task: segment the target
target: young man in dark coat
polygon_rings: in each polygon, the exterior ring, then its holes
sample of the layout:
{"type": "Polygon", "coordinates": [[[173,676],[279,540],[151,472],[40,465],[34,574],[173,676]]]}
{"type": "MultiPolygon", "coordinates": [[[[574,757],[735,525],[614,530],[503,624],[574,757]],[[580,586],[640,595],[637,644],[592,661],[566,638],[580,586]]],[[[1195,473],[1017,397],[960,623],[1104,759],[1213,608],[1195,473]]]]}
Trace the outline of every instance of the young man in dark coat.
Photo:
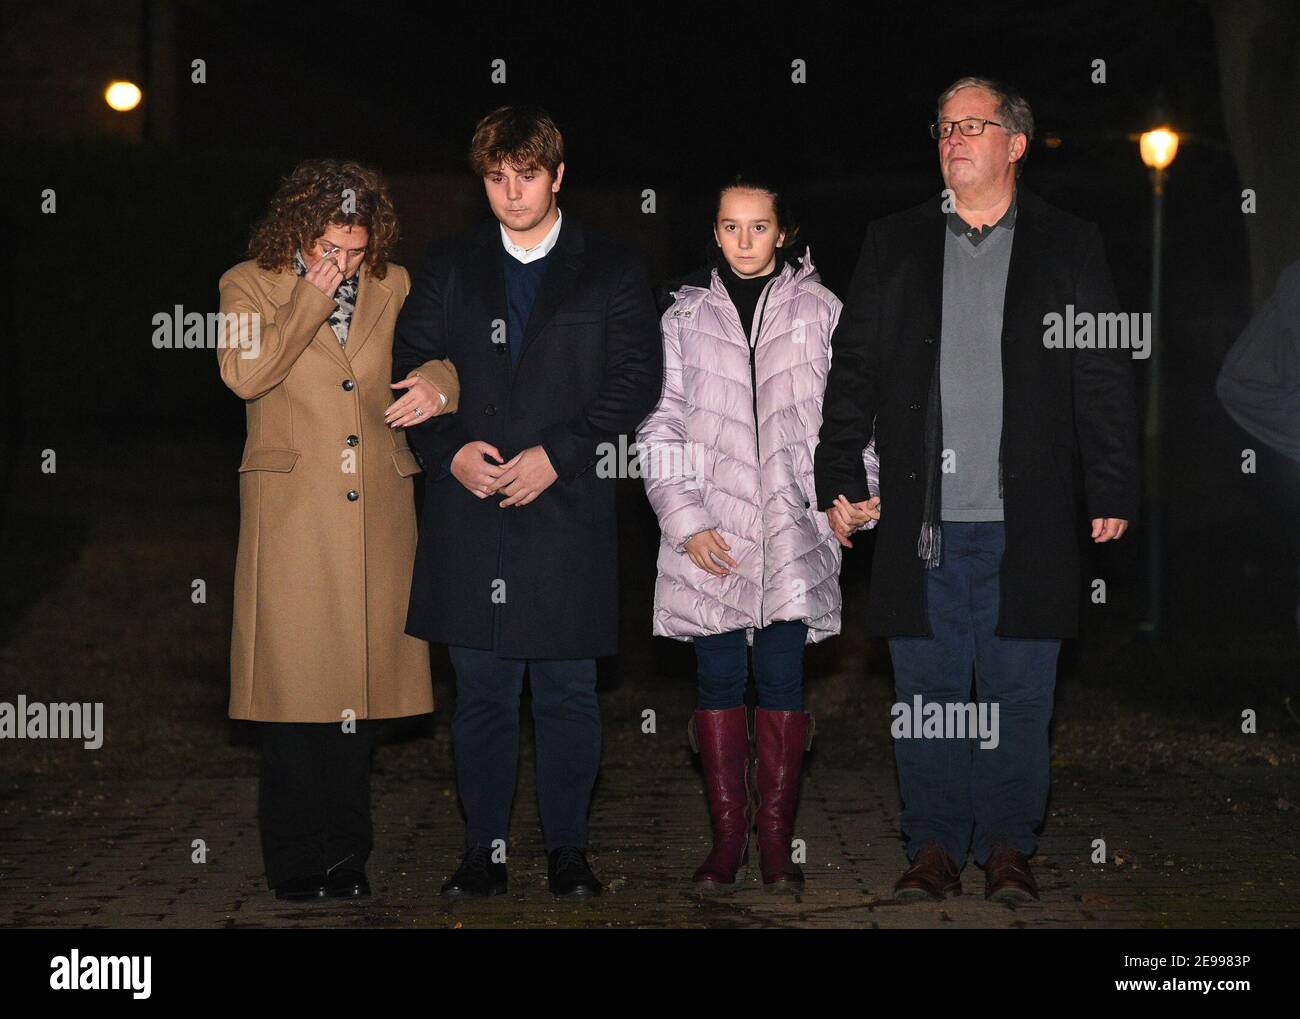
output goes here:
{"type": "Polygon", "coordinates": [[[910,865],[895,886],[899,898],[940,897],[960,890],[959,875],[970,848],[986,875],[986,897],[1015,900],[1039,896],[1028,862],[1045,812],[1049,780],[1048,733],[1060,639],[1076,635],[1080,592],[1079,529],[1074,470],[1079,461],[1093,542],[1117,540],[1137,514],[1139,479],[1130,346],[1084,346],[1077,340],[1114,334],[1116,302],[1098,230],[1016,186],[1018,173],[1034,128],[1029,105],[1010,88],[986,79],[962,78],[943,93],[934,127],[945,191],[924,205],[870,224],[836,333],[815,467],[817,499],[843,538],[867,518],[859,506],[869,494],[860,451],[874,432],[880,463],[880,512],[866,622],[870,633],[889,637],[896,682],[895,745],[910,865]],[[970,711],[973,671],[980,721],[993,731],[976,743],[954,723],[970,711]],[[954,724],[934,738],[912,718],[919,701],[924,714],[937,704],[954,724]]]}
{"type": "Polygon", "coordinates": [[[593,469],[605,445],[634,430],[657,401],[662,386],[662,350],[651,292],[637,258],[561,215],[556,200],[564,173],[562,137],[548,115],[535,108],[502,107],[478,123],[469,156],[496,218],[452,245],[434,247],[414,283],[397,325],[394,353],[395,380],[436,351],[456,365],[461,385],[459,409],[407,434],[426,469],[426,492],[406,632],[448,646],[458,684],[453,730],[459,789],[467,820],[467,853],[442,893],[450,898],[503,894],[507,885],[505,854],[517,767],[520,692],[528,668],[536,733],[538,795],[553,894],[595,896],[601,888],[585,857],[589,800],[599,767],[600,737],[595,658],[616,653],[618,589],[614,482],[593,469]]]}

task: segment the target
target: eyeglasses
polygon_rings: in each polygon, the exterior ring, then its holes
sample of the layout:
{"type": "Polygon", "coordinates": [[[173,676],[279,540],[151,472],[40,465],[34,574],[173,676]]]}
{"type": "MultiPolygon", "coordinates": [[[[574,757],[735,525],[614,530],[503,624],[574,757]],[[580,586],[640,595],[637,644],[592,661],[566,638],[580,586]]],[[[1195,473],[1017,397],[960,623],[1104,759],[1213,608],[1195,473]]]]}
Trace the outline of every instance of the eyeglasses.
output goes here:
{"type": "Polygon", "coordinates": [[[982,118],[970,117],[955,121],[942,121],[930,125],[929,130],[933,139],[939,140],[948,138],[952,133],[954,126],[959,128],[961,135],[968,137],[977,136],[983,133],[986,124],[1003,127],[1001,123],[982,118]]]}
{"type": "MultiPolygon", "coordinates": [[[[342,249],[338,246],[322,239],[318,242],[322,257],[328,258],[336,254],[342,253],[342,249]]],[[[363,248],[359,249],[359,253],[363,254],[368,250],[368,246],[363,248]]]]}

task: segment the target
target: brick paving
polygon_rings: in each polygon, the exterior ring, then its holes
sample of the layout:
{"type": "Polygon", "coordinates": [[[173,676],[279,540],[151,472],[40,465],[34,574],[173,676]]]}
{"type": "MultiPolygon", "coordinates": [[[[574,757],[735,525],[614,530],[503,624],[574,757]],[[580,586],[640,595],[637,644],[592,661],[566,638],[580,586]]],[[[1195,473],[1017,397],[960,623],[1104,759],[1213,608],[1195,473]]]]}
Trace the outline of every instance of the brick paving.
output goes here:
{"type": "MultiPolygon", "coordinates": [[[[807,842],[808,891],[799,899],[764,894],[756,878],[730,896],[701,900],[689,887],[689,876],[707,849],[707,814],[700,775],[683,735],[692,700],[689,648],[648,638],[647,570],[635,557],[654,553],[653,535],[628,537],[624,653],[602,682],[606,748],[591,820],[592,861],[609,890],[599,901],[561,904],[549,897],[534,798],[531,749],[524,747],[514,819],[510,894],[486,903],[447,905],[435,893],[455,862],[463,830],[453,784],[449,732],[452,698],[446,660],[435,655],[436,715],[380,745],[373,787],[377,842],[369,871],[376,894],[369,901],[292,906],[275,902],[262,880],[256,814],[257,740],[224,718],[234,527],[234,446],[160,444],[128,448],[168,485],[123,472],[118,449],[60,453],[67,476],[28,482],[9,506],[8,531],[25,539],[0,545],[0,699],[103,700],[108,734],[98,752],[45,740],[0,742],[0,926],[5,927],[874,927],[1300,927],[1295,738],[1284,715],[1268,742],[1248,742],[1220,719],[1192,732],[1170,717],[1151,718],[1149,761],[1134,768],[1131,728],[1114,737],[1115,760],[1086,746],[1106,728],[1090,728],[1100,667],[1057,699],[1058,751],[1049,816],[1036,861],[1043,902],[1015,908],[983,901],[983,874],[968,863],[962,896],[940,903],[900,904],[889,891],[904,862],[888,731],[889,684],[880,648],[849,633],[810,652],[808,695],[819,729],[805,775],[797,834],[807,842]],[[189,598],[192,578],[207,578],[210,600],[197,605],[189,598]],[[656,710],[658,734],[641,733],[641,712],[656,710]],[[1090,863],[1095,838],[1106,839],[1107,863],[1090,863]],[[206,845],[206,863],[191,862],[196,838],[206,845]]],[[[862,601],[858,587],[846,595],[846,619],[862,601]]]]}
{"type": "Polygon", "coordinates": [[[0,925],[21,927],[464,926],[882,927],[1294,927],[1300,923],[1295,881],[1295,824],[1282,813],[1244,829],[1233,811],[1191,812],[1152,784],[1093,786],[1061,776],[1036,864],[1044,899],[1038,904],[1013,907],[983,901],[981,872],[970,863],[964,874],[964,894],[940,904],[893,902],[889,890],[903,862],[892,768],[809,767],[796,832],[808,842],[808,891],[798,899],[765,894],[755,875],[733,895],[705,899],[689,891],[689,875],[708,847],[702,786],[685,750],[642,750],[631,745],[636,736],[614,741],[592,814],[592,860],[609,889],[598,902],[560,904],[548,894],[529,763],[523,764],[516,808],[510,894],[485,903],[447,905],[435,894],[457,852],[462,826],[449,772],[418,777],[384,773],[381,747],[375,782],[376,849],[369,868],[376,894],[368,903],[292,905],[275,902],[261,876],[254,778],[167,778],[85,784],[54,780],[21,791],[6,787],[0,818],[0,925]],[[1263,854],[1266,867],[1238,853],[1208,859],[1208,847],[1234,845],[1263,854]],[[1106,866],[1086,862],[1096,834],[1112,839],[1106,866]],[[194,839],[206,843],[207,862],[191,862],[194,839]]]}

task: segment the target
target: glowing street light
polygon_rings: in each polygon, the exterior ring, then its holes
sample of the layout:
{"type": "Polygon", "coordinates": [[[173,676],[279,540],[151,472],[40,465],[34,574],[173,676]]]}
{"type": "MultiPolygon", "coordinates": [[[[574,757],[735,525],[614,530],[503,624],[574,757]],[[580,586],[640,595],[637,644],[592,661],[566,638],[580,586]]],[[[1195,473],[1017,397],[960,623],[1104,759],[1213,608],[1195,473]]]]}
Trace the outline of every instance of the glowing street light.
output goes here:
{"type": "Polygon", "coordinates": [[[116,80],[109,84],[105,91],[104,96],[106,103],[114,110],[120,112],[128,112],[135,109],[141,101],[142,93],[139,87],[130,81],[116,80]]]}
{"type": "Polygon", "coordinates": [[[1144,164],[1153,170],[1164,171],[1173,161],[1178,151],[1179,135],[1169,127],[1160,127],[1142,133],[1139,139],[1140,154],[1144,164]]]}

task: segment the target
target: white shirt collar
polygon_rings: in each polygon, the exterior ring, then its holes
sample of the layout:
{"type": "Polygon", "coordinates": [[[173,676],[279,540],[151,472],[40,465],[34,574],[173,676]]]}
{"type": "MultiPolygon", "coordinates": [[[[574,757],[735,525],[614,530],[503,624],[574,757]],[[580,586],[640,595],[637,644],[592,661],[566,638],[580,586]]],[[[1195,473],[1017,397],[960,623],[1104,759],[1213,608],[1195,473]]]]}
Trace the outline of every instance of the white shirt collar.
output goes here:
{"type": "Polygon", "coordinates": [[[557,220],[544,239],[536,245],[530,248],[523,248],[511,240],[504,226],[500,226],[502,244],[506,252],[522,263],[526,264],[545,257],[557,242],[562,222],[562,213],[557,207],[557,220]]]}

